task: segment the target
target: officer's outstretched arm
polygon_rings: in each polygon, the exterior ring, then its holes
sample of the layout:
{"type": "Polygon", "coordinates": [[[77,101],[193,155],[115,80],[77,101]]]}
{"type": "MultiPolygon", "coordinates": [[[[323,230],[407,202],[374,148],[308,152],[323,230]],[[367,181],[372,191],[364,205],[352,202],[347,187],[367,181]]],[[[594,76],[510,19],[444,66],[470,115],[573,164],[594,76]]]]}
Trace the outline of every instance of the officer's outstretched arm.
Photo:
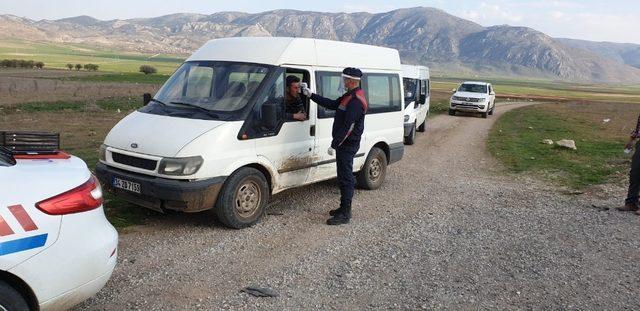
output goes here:
{"type": "Polygon", "coordinates": [[[351,134],[354,129],[356,121],[363,112],[362,107],[358,101],[354,98],[348,103],[346,107],[344,123],[340,125],[340,126],[332,142],[331,147],[335,149],[339,146],[343,144],[345,141],[351,134]]]}
{"type": "Polygon", "coordinates": [[[321,96],[316,94],[311,94],[311,99],[318,104],[323,107],[331,110],[335,110],[337,109],[339,105],[339,101],[337,100],[332,100],[321,96]]]}

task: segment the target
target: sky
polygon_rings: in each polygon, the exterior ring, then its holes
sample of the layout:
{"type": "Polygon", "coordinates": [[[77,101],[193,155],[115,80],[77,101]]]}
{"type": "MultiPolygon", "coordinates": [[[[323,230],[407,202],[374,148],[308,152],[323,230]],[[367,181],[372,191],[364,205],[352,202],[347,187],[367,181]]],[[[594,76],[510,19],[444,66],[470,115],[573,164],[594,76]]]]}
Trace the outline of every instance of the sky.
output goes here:
{"type": "Polygon", "coordinates": [[[500,25],[504,24],[530,27],[552,36],[598,41],[624,42],[640,44],[640,0],[610,0],[606,1],[586,0],[511,0],[398,0],[394,1],[364,0],[280,1],[253,1],[243,0],[221,1],[187,0],[173,1],[151,0],[81,0],[0,0],[0,14],[10,14],[33,19],[56,19],[81,15],[87,15],[103,20],[142,17],[153,17],[175,13],[195,13],[210,14],[221,11],[237,11],[254,13],[277,9],[290,9],[329,12],[364,12],[378,13],[400,8],[422,6],[439,8],[453,15],[470,20],[485,26],[500,25]]]}

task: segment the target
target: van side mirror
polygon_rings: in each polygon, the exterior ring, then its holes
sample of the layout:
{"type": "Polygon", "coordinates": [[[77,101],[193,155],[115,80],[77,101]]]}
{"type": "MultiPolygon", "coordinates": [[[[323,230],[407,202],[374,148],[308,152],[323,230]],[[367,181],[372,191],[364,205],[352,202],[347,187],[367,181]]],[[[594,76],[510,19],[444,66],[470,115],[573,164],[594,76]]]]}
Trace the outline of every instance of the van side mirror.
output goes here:
{"type": "Polygon", "coordinates": [[[426,103],[426,96],[425,94],[421,94],[419,100],[420,104],[422,104],[422,105],[426,103]]]}
{"type": "Polygon", "coordinates": [[[495,95],[495,93],[496,92],[492,91],[491,90],[490,95],[495,95]]]}
{"type": "Polygon", "coordinates": [[[264,127],[270,130],[274,130],[278,124],[278,111],[279,107],[275,104],[271,104],[265,103],[267,104],[262,105],[261,112],[261,122],[264,127]]]}
{"type": "Polygon", "coordinates": [[[144,93],[143,96],[143,105],[145,106],[151,101],[152,97],[150,93],[144,93]]]}

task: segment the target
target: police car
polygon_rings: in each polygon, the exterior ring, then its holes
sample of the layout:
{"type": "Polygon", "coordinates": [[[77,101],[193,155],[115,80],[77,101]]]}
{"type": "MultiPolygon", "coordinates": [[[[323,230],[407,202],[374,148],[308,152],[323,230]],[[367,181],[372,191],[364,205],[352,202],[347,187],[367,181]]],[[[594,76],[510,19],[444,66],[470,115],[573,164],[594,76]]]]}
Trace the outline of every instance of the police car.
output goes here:
{"type": "Polygon", "coordinates": [[[37,152],[19,152],[5,148],[9,139],[17,145],[21,142],[36,142],[48,139],[46,134],[0,132],[0,310],[35,310],[68,309],[97,293],[109,279],[116,263],[118,234],[107,220],[102,207],[103,199],[100,184],[81,159],[59,151],[37,152]]]}

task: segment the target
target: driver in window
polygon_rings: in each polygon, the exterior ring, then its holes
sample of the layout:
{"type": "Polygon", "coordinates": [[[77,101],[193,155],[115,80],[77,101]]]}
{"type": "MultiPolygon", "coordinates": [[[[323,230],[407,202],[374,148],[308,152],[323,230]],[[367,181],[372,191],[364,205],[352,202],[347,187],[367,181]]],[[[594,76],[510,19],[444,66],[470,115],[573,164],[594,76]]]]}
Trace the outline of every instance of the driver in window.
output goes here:
{"type": "Polygon", "coordinates": [[[290,75],[286,77],[286,91],[284,103],[285,105],[285,113],[287,121],[302,121],[306,120],[306,114],[303,100],[300,97],[300,80],[297,76],[290,75]]]}

